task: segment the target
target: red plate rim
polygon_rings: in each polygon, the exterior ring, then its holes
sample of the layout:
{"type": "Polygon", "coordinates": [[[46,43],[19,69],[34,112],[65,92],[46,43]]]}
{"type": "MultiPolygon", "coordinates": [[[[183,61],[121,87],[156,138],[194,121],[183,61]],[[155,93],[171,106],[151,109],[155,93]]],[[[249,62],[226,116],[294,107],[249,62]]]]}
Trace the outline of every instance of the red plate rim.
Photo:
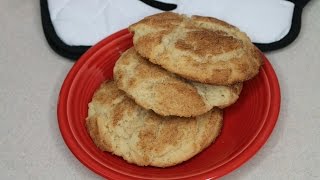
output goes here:
{"type": "MultiPolygon", "coordinates": [[[[81,147],[73,135],[69,125],[68,119],[66,115],[66,103],[68,98],[69,90],[74,78],[86,60],[95,54],[97,50],[108,44],[112,44],[113,41],[123,36],[129,35],[128,29],[124,29],[106,38],[91,48],[84,54],[81,57],[73,66],[67,75],[62,85],[59,96],[58,103],[57,114],[60,131],[65,142],[71,151],[77,158],[82,163],[90,169],[103,177],[115,179],[119,178],[130,177],[128,176],[109,169],[104,170],[109,172],[107,174],[101,171],[102,166],[100,164],[96,164],[96,160],[85,152],[81,147]]],[[[271,94],[270,101],[273,102],[269,109],[268,117],[262,128],[255,138],[247,147],[247,148],[235,157],[226,163],[215,169],[214,174],[210,171],[197,175],[197,178],[217,178],[223,176],[239,167],[256,154],[256,153],[266,142],[272,132],[277,121],[280,109],[280,103],[281,99],[279,82],[272,66],[266,57],[261,53],[263,57],[264,63],[263,69],[268,81],[271,94]]]]}

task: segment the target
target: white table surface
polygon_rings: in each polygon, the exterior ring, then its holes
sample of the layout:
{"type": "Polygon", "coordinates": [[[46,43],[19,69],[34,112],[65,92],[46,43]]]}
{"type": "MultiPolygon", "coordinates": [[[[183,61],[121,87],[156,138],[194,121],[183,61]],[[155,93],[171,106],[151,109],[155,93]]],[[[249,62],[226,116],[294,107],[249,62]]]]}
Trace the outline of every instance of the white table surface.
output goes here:
{"type": "MultiPolygon", "coordinates": [[[[89,170],[74,157],[65,144],[58,128],[56,112],[58,94],[62,83],[73,62],[61,57],[51,50],[44,37],[41,25],[39,1],[0,0],[0,123],[0,179],[102,179],[89,170]]],[[[260,151],[245,164],[235,171],[227,175],[223,179],[320,179],[320,57],[320,0],[313,0],[308,4],[303,13],[301,33],[294,43],[287,48],[266,54],[270,60],[278,76],[281,88],[282,98],[281,110],[278,122],[270,138],[260,151]]]]}

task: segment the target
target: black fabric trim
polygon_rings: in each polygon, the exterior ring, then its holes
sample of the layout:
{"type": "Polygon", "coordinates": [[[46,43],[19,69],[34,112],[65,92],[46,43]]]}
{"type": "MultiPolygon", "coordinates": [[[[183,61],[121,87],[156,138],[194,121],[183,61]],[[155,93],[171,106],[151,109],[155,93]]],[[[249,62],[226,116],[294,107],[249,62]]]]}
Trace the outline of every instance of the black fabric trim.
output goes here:
{"type": "Polygon", "coordinates": [[[175,4],[165,3],[154,0],[139,0],[142,2],[152,7],[165,11],[169,11],[173,10],[177,8],[177,5],[175,4]]]}
{"type": "Polygon", "coordinates": [[[311,0],[287,0],[294,3],[295,5],[293,14],[291,27],[287,35],[280,40],[275,42],[265,44],[263,43],[254,43],[260,50],[265,52],[279,49],[283,48],[287,46],[293,42],[296,39],[300,32],[301,26],[301,21],[302,13],[304,6],[311,0]]]}
{"type": "MultiPolygon", "coordinates": [[[[72,46],[68,45],[62,41],[56,33],[51,20],[47,0],[40,0],[41,10],[41,14],[42,24],[45,36],[49,44],[53,50],[62,56],[73,60],[77,60],[82,54],[88,50],[92,46],[72,46]]],[[[261,51],[265,52],[283,48],[283,47],[287,46],[294,41],[297,37],[300,31],[301,27],[301,19],[302,13],[304,6],[311,0],[287,0],[294,3],[295,5],[292,20],[292,24],[290,30],[286,36],[280,40],[275,42],[269,43],[263,44],[265,43],[254,43],[261,51]]]]}
{"type": "Polygon", "coordinates": [[[49,45],[55,52],[64,57],[74,60],[76,60],[92,46],[72,46],[68,45],[61,40],[55,31],[51,20],[49,11],[48,7],[48,3],[47,0],[40,0],[41,16],[42,24],[44,33],[49,45]]]}
{"type": "Polygon", "coordinates": [[[311,1],[309,0],[286,0],[291,2],[298,6],[302,7],[302,8],[309,2],[311,1]]]}

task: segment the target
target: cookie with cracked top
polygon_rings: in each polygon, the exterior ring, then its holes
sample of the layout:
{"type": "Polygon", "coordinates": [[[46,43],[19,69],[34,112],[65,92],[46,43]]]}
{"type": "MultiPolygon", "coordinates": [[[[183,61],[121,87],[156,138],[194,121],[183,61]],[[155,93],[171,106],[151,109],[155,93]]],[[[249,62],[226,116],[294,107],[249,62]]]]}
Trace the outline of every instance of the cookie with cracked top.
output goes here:
{"type": "Polygon", "coordinates": [[[88,116],[86,120],[86,127],[93,141],[101,150],[110,152],[116,155],[123,157],[127,162],[136,164],[140,166],[145,166],[166,167],[173,166],[189,159],[199,153],[211,144],[219,134],[222,126],[223,115],[222,110],[214,109],[207,113],[200,116],[191,118],[171,117],[166,117],[160,116],[151,111],[146,110],[138,105],[132,100],[125,95],[125,93],[117,88],[115,82],[109,81],[102,84],[94,94],[92,101],[89,104],[89,109],[88,116]]]}
{"type": "Polygon", "coordinates": [[[205,113],[215,107],[224,108],[234,103],[238,98],[242,88],[242,83],[228,86],[221,86],[199,83],[187,80],[184,79],[170,72],[169,72],[157,65],[153,64],[138,54],[133,47],[124,52],[116,63],[114,69],[114,78],[117,84],[118,88],[126,92],[128,96],[132,98],[135,102],[146,109],[150,109],[159,114],[165,116],[173,115],[183,117],[197,116],[205,113]]]}
{"type": "Polygon", "coordinates": [[[255,76],[259,71],[262,61],[259,51],[252,43],[248,36],[237,28],[223,21],[210,17],[195,16],[189,17],[170,12],[166,12],[146,17],[146,18],[130,26],[129,30],[134,33],[133,42],[136,49],[142,56],[147,58],[150,62],[160,65],[165,69],[169,71],[177,74],[187,79],[204,83],[219,85],[230,85],[248,80],[255,76]]]}

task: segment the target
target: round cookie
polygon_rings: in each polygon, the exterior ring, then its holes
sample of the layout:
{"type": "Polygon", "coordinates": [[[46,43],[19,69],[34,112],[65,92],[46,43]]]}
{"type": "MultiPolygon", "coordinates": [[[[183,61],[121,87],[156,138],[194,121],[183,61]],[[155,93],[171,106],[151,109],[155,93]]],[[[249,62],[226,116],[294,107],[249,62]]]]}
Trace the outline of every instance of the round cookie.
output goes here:
{"type": "Polygon", "coordinates": [[[130,26],[129,30],[134,33],[133,42],[136,49],[141,55],[153,63],[160,65],[165,69],[169,71],[177,74],[187,79],[204,83],[219,85],[229,85],[248,80],[255,76],[259,71],[259,69],[262,64],[262,60],[258,50],[251,42],[248,36],[237,28],[220,20],[209,17],[194,16],[190,17],[169,12],[165,12],[147,17],[140,21],[130,26]]]}
{"type": "Polygon", "coordinates": [[[193,82],[185,80],[165,70],[159,66],[151,63],[137,53],[133,47],[124,52],[116,63],[114,70],[114,78],[117,84],[118,88],[126,92],[138,104],[146,109],[151,109],[158,114],[165,116],[173,115],[183,117],[197,116],[207,112],[214,107],[226,107],[234,103],[238,98],[242,88],[242,83],[230,86],[218,86],[193,82]]]}
{"type": "Polygon", "coordinates": [[[127,162],[136,164],[140,166],[147,166],[166,167],[176,165],[193,157],[211,144],[219,134],[222,126],[222,110],[215,109],[203,115],[192,118],[170,117],[163,117],[158,115],[151,111],[148,111],[138,105],[132,100],[126,96],[124,92],[118,89],[113,81],[103,83],[95,93],[92,100],[89,104],[88,116],[86,120],[87,129],[94,142],[101,150],[110,152],[116,155],[123,157],[127,162]]]}

